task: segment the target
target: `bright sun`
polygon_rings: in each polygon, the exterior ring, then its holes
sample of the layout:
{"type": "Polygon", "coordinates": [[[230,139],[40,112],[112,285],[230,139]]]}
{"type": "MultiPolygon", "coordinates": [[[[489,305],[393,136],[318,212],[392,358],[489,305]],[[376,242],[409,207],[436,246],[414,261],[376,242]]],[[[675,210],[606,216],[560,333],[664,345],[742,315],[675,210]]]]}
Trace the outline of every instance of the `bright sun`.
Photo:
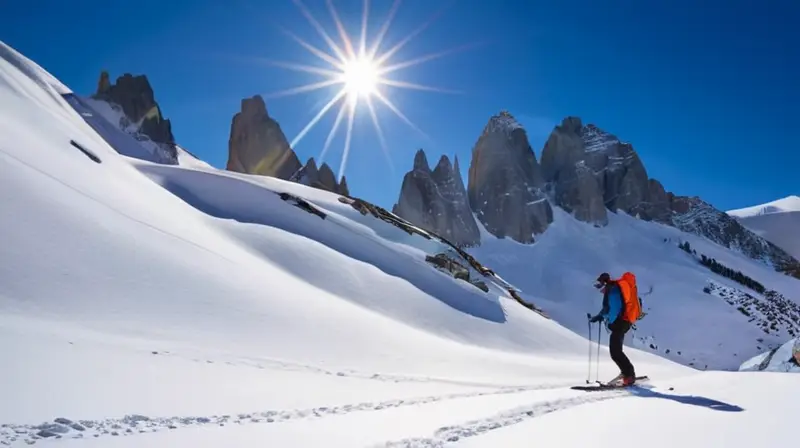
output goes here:
{"type": "Polygon", "coordinates": [[[382,41],[399,6],[400,0],[394,0],[385,22],[380,28],[374,42],[368,46],[366,41],[370,0],[365,0],[362,12],[360,38],[356,41],[350,38],[333,5],[333,0],[325,0],[341,40],[341,44],[336,43],[300,0],[293,0],[333,53],[328,53],[318,48],[286,29],[281,30],[329,67],[323,67],[269,60],[264,62],[294,70],[321,75],[326,79],[272,94],[271,97],[299,94],[338,85],[338,90],[289,144],[293,148],[329,110],[339,103],[339,109],[334,123],[325,141],[317,162],[321,164],[342,122],[346,121],[346,131],[344,149],[337,177],[341,180],[344,173],[349,153],[356,110],[365,106],[371,118],[382,149],[392,169],[391,159],[375,109],[376,100],[384,105],[409,126],[426,138],[431,140],[394,105],[379,87],[389,87],[429,91],[457,93],[424,85],[393,79],[387,76],[399,70],[441,57],[458,49],[424,55],[401,62],[388,63],[393,56],[413,38],[430,25],[430,20],[421,24],[388,50],[378,54],[382,41]]]}
{"type": "Polygon", "coordinates": [[[349,96],[353,99],[360,97],[365,98],[375,93],[380,79],[379,72],[376,62],[364,56],[347,61],[344,65],[342,73],[342,81],[349,96]]]}

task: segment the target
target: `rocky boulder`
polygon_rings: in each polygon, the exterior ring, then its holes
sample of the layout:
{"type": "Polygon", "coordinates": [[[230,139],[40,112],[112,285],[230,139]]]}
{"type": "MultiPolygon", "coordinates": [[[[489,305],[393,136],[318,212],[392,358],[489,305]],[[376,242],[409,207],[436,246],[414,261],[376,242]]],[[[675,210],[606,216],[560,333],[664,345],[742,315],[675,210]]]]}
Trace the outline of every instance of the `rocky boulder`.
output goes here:
{"type": "Polygon", "coordinates": [[[469,205],[488,232],[500,238],[509,237],[521,243],[530,243],[534,241],[534,235],[544,232],[553,219],[552,209],[544,191],[545,181],[524,129],[508,112],[504,111],[499,114],[491,117],[473,148],[468,179],[468,193],[469,205]]]}
{"type": "Polygon", "coordinates": [[[232,121],[229,143],[229,155],[226,168],[229,170],[249,174],[265,175],[284,179],[288,179],[297,173],[302,166],[294,151],[289,147],[289,143],[277,122],[269,116],[263,99],[259,94],[242,100],[240,112],[235,115],[232,121]]]}
{"type": "Polygon", "coordinates": [[[453,166],[447,156],[442,156],[432,172],[424,151],[420,149],[415,156],[413,168],[404,177],[399,198],[392,211],[396,215],[426,230],[440,235],[455,245],[461,247],[469,247],[478,245],[480,241],[480,234],[467,200],[466,190],[460,173],[457,157],[453,166]]]}

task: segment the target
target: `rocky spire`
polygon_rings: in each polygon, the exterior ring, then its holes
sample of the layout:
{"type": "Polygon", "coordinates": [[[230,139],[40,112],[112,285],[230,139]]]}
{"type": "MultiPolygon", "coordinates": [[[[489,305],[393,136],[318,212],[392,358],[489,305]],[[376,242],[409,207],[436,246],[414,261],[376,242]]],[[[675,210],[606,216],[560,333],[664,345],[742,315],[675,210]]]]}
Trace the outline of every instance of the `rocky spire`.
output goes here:
{"type": "Polygon", "coordinates": [[[524,129],[506,110],[491,117],[473,148],[469,171],[468,199],[472,210],[488,232],[500,238],[509,237],[519,242],[530,243],[534,241],[534,235],[544,232],[553,219],[552,209],[543,191],[544,181],[541,171],[524,129]]]}
{"type": "Polygon", "coordinates": [[[160,108],[155,99],[153,90],[146,76],[126,73],[119,77],[113,85],[109,81],[109,74],[103,70],[98,81],[98,90],[94,96],[99,99],[119,105],[127,118],[133,123],[139,125],[139,131],[147,136],[154,142],[169,145],[175,145],[175,140],[171,130],[171,122],[163,117],[160,108]]]}
{"type": "Polygon", "coordinates": [[[228,170],[251,174],[266,175],[289,180],[302,166],[294,151],[289,147],[289,143],[277,122],[269,116],[263,99],[259,94],[249,98],[243,99],[241,103],[241,111],[235,115],[232,122],[229,143],[229,156],[227,164],[228,170]]]}
{"type": "Polygon", "coordinates": [[[463,247],[479,245],[480,234],[466,197],[466,190],[460,175],[451,163],[447,156],[442,156],[432,172],[424,152],[421,148],[415,155],[413,167],[404,177],[398,202],[393,208],[393,213],[424,229],[431,231],[445,238],[454,244],[463,247]]]}

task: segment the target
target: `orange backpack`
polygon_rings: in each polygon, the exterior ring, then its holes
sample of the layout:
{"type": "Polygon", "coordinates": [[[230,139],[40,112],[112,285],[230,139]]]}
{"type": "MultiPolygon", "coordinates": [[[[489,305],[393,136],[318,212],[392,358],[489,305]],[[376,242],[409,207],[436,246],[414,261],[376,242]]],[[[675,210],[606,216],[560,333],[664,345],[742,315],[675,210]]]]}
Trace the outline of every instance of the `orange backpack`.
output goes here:
{"type": "Polygon", "coordinates": [[[633,324],[644,316],[642,309],[641,299],[639,298],[635,275],[631,272],[625,272],[617,281],[622,293],[622,296],[624,304],[624,309],[622,316],[625,320],[633,324]]]}

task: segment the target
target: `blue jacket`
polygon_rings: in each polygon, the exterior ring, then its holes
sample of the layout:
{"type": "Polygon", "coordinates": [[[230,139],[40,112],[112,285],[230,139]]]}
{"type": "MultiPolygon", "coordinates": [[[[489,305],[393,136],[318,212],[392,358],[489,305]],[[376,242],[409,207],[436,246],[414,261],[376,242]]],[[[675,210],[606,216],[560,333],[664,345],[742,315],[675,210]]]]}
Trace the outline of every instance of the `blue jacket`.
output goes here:
{"type": "Polygon", "coordinates": [[[606,288],[603,299],[603,305],[600,314],[608,324],[611,324],[619,318],[624,308],[621,290],[618,284],[612,281],[606,288]]]}

